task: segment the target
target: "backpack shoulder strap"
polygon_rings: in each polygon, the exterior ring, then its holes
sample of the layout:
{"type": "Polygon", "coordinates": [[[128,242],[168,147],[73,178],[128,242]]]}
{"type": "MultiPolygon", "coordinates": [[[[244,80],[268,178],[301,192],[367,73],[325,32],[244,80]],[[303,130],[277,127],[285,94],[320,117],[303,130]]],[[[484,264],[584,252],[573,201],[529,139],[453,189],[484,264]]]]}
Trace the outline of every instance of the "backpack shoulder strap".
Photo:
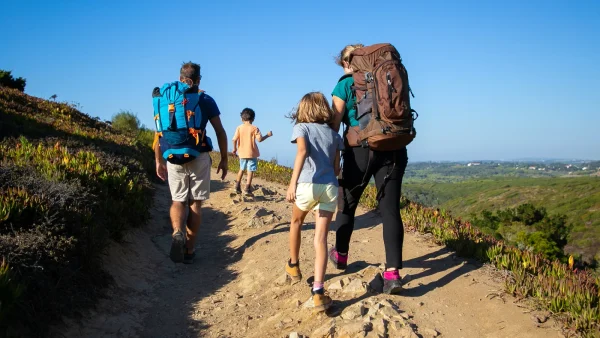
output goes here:
{"type": "Polygon", "coordinates": [[[344,74],[338,81],[338,83],[345,79],[349,77],[352,77],[352,74],[344,74]]]}

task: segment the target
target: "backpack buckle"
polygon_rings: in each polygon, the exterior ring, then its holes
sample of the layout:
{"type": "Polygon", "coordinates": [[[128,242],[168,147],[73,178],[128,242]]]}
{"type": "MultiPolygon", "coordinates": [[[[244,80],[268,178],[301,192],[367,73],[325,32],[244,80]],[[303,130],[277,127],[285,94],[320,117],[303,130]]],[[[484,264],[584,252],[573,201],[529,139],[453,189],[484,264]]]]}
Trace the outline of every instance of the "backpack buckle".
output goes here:
{"type": "Polygon", "coordinates": [[[168,109],[169,113],[174,113],[175,111],[175,107],[174,103],[170,103],[168,106],[168,109]]]}

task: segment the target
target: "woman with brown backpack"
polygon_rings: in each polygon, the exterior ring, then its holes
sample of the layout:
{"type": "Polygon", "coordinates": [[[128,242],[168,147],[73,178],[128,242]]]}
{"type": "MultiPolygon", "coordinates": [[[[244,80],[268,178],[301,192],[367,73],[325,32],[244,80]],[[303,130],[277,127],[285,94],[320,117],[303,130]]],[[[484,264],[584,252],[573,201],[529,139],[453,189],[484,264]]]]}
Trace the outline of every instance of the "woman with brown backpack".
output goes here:
{"type": "MultiPolygon", "coordinates": [[[[384,285],[383,292],[388,294],[401,292],[402,286],[399,270],[402,266],[402,251],[404,232],[400,211],[401,185],[408,159],[405,141],[392,140],[395,149],[389,150],[389,146],[377,148],[376,142],[382,138],[358,136],[359,131],[367,130],[366,123],[370,118],[366,113],[362,114],[356,113],[362,109],[356,105],[356,92],[360,93],[360,99],[375,94],[375,100],[371,100],[373,114],[386,108],[376,108],[380,93],[371,86],[367,94],[366,88],[355,87],[355,78],[350,55],[378,52],[374,49],[359,44],[346,46],[337,58],[337,64],[343,68],[345,74],[339,80],[332,93],[334,119],[332,126],[334,130],[339,131],[341,124],[345,125],[344,132],[345,151],[342,156],[343,162],[342,177],[339,185],[343,187],[343,205],[337,215],[338,230],[336,232],[336,245],[329,250],[329,259],[337,269],[346,270],[348,262],[349,245],[354,226],[356,209],[362,194],[372,177],[374,177],[379,203],[379,210],[383,219],[383,235],[386,257],[386,268],[383,274],[384,285]]],[[[394,69],[386,72],[388,87],[382,87],[393,94],[399,91],[403,95],[409,92],[407,75],[403,74],[400,80],[389,77],[398,76],[398,72],[394,69]],[[401,82],[405,82],[404,89],[401,82]]],[[[376,55],[380,60],[392,59],[393,66],[405,72],[398,56],[376,55]]],[[[368,77],[379,76],[376,65],[374,70],[360,75],[369,82],[377,84],[377,78],[370,82],[368,77]]],[[[381,123],[388,121],[382,114],[373,119],[381,123]]],[[[392,125],[387,137],[393,134],[395,126],[392,125]]],[[[413,113],[409,111],[404,114],[404,119],[413,113]]],[[[410,102],[401,103],[410,109],[410,102]]],[[[410,135],[414,137],[410,123],[410,135]]],[[[402,97],[393,103],[407,98],[402,97]]],[[[409,134],[404,133],[402,138],[409,134]]],[[[367,113],[371,113],[370,107],[367,113]]]]}

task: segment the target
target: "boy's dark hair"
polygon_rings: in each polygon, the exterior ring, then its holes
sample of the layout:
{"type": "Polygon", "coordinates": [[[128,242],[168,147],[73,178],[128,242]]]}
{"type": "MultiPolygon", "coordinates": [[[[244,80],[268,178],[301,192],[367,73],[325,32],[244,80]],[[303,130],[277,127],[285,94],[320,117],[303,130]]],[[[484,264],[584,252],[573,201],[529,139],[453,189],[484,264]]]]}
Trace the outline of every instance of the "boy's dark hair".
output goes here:
{"type": "Polygon", "coordinates": [[[241,113],[240,115],[243,121],[248,121],[253,122],[255,118],[255,113],[253,109],[249,108],[244,108],[241,113]]]}
{"type": "Polygon", "coordinates": [[[201,68],[199,64],[194,63],[190,61],[191,62],[184,63],[181,68],[180,71],[180,77],[182,81],[186,79],[187,79],[191,80],[193,84],[196,84],[200,79],[200,70],[201,68]]]}

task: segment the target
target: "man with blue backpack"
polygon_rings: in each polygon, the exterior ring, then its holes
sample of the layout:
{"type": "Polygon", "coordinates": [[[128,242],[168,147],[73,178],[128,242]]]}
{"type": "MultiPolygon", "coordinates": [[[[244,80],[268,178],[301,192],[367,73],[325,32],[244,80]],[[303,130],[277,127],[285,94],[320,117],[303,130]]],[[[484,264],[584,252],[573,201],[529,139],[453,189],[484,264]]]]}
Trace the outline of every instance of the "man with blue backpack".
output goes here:
{"type": "Polygon", "coordinates": [[[201,202],[209,198],[210,188],[211,158],[208,153],[213,149],[211,140],[206,134],[206,126],[209,121],[215,130],[221,155],[221,159],[217,169],[217,174],[222,173],[220,179],[224,179],[227,173],[228,162],[227,137],[219,116],[220,112],[214,99],[199,89],[200,76],[200,65],[191,62],[182,64],[179,81],[167,83],[161,88],[154,88],[153,95],[154,116],[156,135],[154,147],[156,162],[156,169],[158,177],[168,182],[173,202],[170,209],[170,214],[173,230],[170,258],[175,262],[192,263],[195,256],[194,246],[201,221],[201,202]]]}

